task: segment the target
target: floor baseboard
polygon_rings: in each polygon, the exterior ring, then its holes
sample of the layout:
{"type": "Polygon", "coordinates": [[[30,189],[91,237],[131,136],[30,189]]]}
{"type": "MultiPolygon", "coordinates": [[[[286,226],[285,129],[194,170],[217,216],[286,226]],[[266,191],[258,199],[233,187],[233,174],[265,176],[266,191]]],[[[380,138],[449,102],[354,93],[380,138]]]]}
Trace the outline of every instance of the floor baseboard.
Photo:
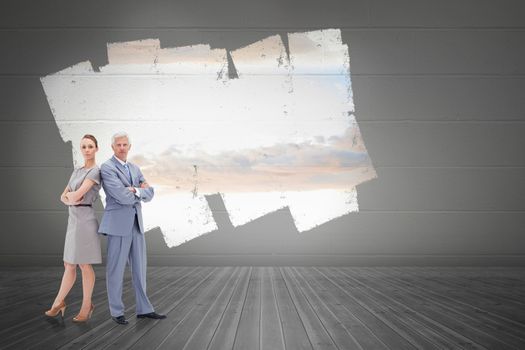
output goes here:
{"type": "MultiPolygon", "coordinates": [[[[209,255],[187,254],[183,255],[148,255],[148,266],[286,266],[525,266],[525,255],[361,255],[351,254],[323,255],[279,254],[209,255]]],[[[62,255],[0,255],[0,267],[23,266],[56,266],[62,264],[62,255]]]]}

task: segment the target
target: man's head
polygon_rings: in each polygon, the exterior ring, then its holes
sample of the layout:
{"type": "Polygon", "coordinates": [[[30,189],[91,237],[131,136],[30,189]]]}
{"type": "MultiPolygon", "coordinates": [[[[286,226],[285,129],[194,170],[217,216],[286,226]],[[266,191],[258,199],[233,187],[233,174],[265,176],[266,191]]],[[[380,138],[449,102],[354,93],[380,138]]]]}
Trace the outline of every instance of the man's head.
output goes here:
{"type": "Polygon", "coordinates": [[[127,155],[131,147],[130,138],[126,132],[116,132],[112,137],[111,146],[116,157],[123,161],[127,161],[127,155]]]}

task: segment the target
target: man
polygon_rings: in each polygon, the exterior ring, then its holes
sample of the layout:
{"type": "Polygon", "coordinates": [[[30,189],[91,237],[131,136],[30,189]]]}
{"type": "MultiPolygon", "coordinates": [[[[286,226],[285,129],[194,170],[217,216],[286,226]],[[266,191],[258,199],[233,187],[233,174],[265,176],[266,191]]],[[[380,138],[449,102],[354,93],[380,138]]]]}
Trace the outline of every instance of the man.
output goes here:
{"type": "Polygon", "coordinates": [[[131,147],[129,136],[122,131],[112,136],[112,147],[114,155],[101,166],[102,185],[106,195],[106,204],[103,217],[98,232],[107,235],[107,258],[106,281],[110,312],[113,320],[119,324],[127,324],[122,299],[122,286],[126,262],[129,261],[135,293],[137,318],[163,319],[167,316],[155,313],[146,293],[146,249],[141,208],[141,201],[148,202],[153,198],[154,190],[146,181],[138,166],[127,162],[127,156],[131,147]]]}

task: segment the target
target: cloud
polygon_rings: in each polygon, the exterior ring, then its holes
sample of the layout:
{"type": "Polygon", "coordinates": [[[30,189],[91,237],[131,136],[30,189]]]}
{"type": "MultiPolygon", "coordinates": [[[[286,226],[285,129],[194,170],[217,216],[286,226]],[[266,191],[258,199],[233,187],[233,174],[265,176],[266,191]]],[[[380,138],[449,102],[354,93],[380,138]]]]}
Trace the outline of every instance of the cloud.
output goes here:
{"type": "Polygon", "coordinates": [[[312,142],[277,144],[272,146],[226,152],[218,154],[210,154],[203,151],[195,151],[190,156],[173,146],[158,155],[148,156],[135,156],[131,160],[140,165],[149,182],[162,185],[166,191],[192,191],[199,194],[276,191],[281,190],[303,191],[325,189],[339,189],[348,190],[376,176],[368,155],[358,143],[349,147],[353,133],[349,130],[341,137],[331,137],[326,143],[312,142]]]}

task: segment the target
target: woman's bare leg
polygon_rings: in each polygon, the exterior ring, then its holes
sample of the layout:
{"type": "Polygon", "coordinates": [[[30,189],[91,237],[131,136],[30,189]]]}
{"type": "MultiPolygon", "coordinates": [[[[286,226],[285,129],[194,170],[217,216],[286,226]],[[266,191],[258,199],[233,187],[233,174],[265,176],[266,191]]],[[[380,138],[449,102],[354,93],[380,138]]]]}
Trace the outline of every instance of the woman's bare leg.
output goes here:
{"type": "Polygon", "coordinates": [[[63,302],[74,284],[76,279],[76,264],[71,264],[64,262],[64,266],[65,268],[60,287],[59,291],[54,301],[53,306],[56,306],[63,302]]]}
{"type": "Polygon", "coordinates": [[[79,264],[82,272],[82,279],[83,297],[82,304],[81,308],[79,312],[80,315],[86,315],[90,311],[92,303],[92,295],[95,283],[95,274],[91,264],[79,264]]]}

